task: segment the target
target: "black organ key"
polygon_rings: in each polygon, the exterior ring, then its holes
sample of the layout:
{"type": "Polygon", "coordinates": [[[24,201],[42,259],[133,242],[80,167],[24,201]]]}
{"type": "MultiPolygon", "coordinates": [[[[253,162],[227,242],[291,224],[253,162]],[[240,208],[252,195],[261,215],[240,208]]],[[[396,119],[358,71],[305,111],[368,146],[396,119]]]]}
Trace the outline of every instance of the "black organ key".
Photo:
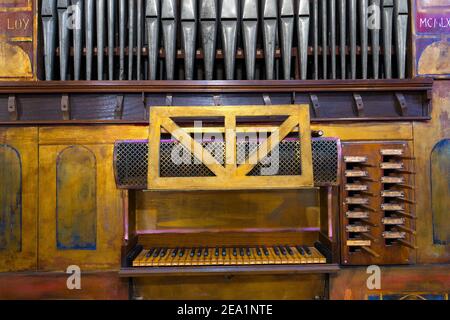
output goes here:
{"type": "Polygon", "coordinates": [[[256,251],[258,256],[261,256],[262,254],[261,249],[258,247],[256,247],[256,251]]]}
{"type": "Polygon", "coordinates": [[[269,256],[269,252],[265,246],[263,246],[263,251],[265,256],[269,256]]]}
{"type": "Polygon", "coordinates": [[[164,257],[165,256],[167,252],[167,248],[163,248],[160,253],[160,257],[164,257]]]}
{"type": "Polygon", "coordinates": [[[303,246],[304,249],[307,255],[310,256],[312,253],[309,247],[305,246],[303,246]]]}
{"type": "Polygon", "coordinates": [[[287,251],[289,254],[289,255],[293,256],[294,254],[294,253],[290,246],[286,245],[285,247],[287,251]]]}
{"type": "Polygon", "coordinates": [[[219,249],[217,246],[215,249],[215,256],[218,257],[219,255],[219,249]]]}
{"type": "Polygon", "coordinates": [[[148,258],[152,256],[155,249],[153,248],[151,248],[146,255],[146,258],[148,258]]]}
{"type": "Polygon", "coordinates": [[[177,248],[175,248],[171,255],[172,257],[176,257],[179,249],[177,248]]]}
{"type": "Polygon", "coordinates": [[[233,256],[235,256],[236,258],[237,254],[237,249],[235,248],[233,248],[233,256]]]}
{"type": "Polygon", "coordinates": [[[226,256],[227,254],[226,248],[224,246],[222,249],[222,256],[226,256]]]}
{"type": "Polygon", "coordinates": [[[182,248],[179,253],[179,257],[183,257],[185,252],[185,248],[182,248]]]}
{"type": "Polygon", "coordinates": [[[300,246],[296,246],[297,251],[303,256],[305,255],[305,253],[304,249],[300,246]]]}
{"type": "Polygon", "coordinates": [[[204,252],[204,256],[207,257],[208,257],[209,253],[209,251],[208,247],[206,247],[204,252]]]}
{"type": "Polygon", "coordinates": [[[240,255],[242,258],[245,254],[244,248],[240,248],[239,252],[240,250],[240,255]]]}
{"type": "Polygon", "coordinates": [[[287,255],[287,251],[286,250],[283,246],[279,246],[279,250],[280,249],[282,254],[285,256],[287,255]]]}
{"type": "Polygon", "coordinates": [[[246,249],[246,253],[249,258],[252,254],[251,250],[248,246],[246,249]]]}
{"type": "Polygon", "coordinates": [[[202,249],[201,246],[198,250],[197,255],[197,257],[201,257],[202,255],[202,249]]]}
{"type": "Polygon", "coordinates": [[[280,254],[280,252],[278,248],[279,247],[273,246],[273,249],[276,255],[279,256],[280,254]]]}
{"type": "Polygon", "coordinates": [[[154,259],[155,258],[159,256],[161,249],[162,248],[157,248],[153,254],[154,259]]]}
{"type": "Polygon", "coordinates": [[[195,248],[192,248],[190,253],[190,257],[194,257],[195,255],[195,248]]]}

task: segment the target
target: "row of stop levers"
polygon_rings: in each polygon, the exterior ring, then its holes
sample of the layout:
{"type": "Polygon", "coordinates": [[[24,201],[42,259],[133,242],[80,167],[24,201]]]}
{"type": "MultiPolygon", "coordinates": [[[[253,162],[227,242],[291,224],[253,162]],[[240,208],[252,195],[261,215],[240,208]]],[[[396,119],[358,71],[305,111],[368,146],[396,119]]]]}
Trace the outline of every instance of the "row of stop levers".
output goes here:
{"type": "Polygon", "coordinates": [[[140,252],[133,262],[133,267],[190,266],[237,265],[252,265],[311,264],[322,264],[327,262],[325,257],[315,248],[301,245],[292,246],[286,245],[281,245],[277,246],[236,247],[219,247],[211,248],[207,247],[187,248],[157,248],[145,249],[140,252]]]}
{"type": "Polygon", "coordinates": [[[43,31],[46,80],[134,80],[175,80],[177,73],[177,59],[184,59],[184,75],[178,75],[186,80],[195,80],[196,59],[203,59],[204,71],[203,80],[217,80],[215,61],[218,55],[223,57],[225,70],[221,77],[227,80],[239,78],[236,71],[236,54],[240,51],[245,60],[245,76],[247,80],[255,80],[259,77],[267,80],[292,79],[294,66],[292,54],[297,48],[299,69],[295,76],[302,80],[313,79],[376,79],[405,78],[409,13],[408,0],[182,0],[43,0],[41,7],[41,20],[43,31]],[[264,74],[256,75],[257,57],[264,60],[264,74]],[[71,26],[74,20],[71,11],[80,13],[79,25],[71,26]],[[59,74],[56,78],[56,51],[59,56],[59,74]],[[70,58],[73,53],[73,66],[70,58]],[[374,18],[373,12],[379,13],[374,18]]]}

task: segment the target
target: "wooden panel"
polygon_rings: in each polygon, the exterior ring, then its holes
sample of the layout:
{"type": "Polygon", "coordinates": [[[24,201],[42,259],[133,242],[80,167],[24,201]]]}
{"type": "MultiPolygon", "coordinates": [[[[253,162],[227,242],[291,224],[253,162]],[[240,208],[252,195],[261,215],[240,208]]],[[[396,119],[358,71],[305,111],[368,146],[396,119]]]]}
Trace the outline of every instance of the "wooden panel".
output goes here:
{"type": "Polygon", "coordinates": [[[366,284],[367,280],[370,275],[366,273],[366,268],[342,268],[338,274],[334,275],[330,278],[330,299],[335,300],[362,300],[366,299],[371,295],[384,294],[392,294],[394,293],[408,295],[406,294],[427,293],[448,294],[450,286],[450,266],[446,265],[440,266],[416,266],[394,267],[381,267],[381,289],[377,290],[369,290],[366,284]]]}
{"type": "MultiPolygon", "coordinates": [[[[96,221],[86,221],[79,224],[76,228],[88,228],[81,232],[91,243],[92,227],[96,224],[96,243],[95,250],[58,250],[57,245],[57,228],[56,224],[57,218],[57,165],[60,154],[67,149],[68,145],[41,146],[39,154],[39,228],[40,232],[39,243],[39,270],[65,270],[69,265],[74,264],[80,266],[82,270],[117,269],[120,263],[120,250],[123,233],[123,215],[121,197],[121,193],[116,189],[114,179],[112,167],[113,145],[92,145],[87,146],[79,146],[79,148],[88,148],[96,158],[96,177],[96,221]]],[[[79,213],[74,209],[79,207],[78,201],[87,201],[86,196],[90,193],[83,189],[72,201],[65,204],[68,211],[74,213],[70,216],[66,216],[67,222],[75,218],[79,213]]],[[[75,184],[82,186],[88,172],[77,170],[68,173],[74,176],[68,179],[76,183],[71,187],[71,191],[76,192],[75,184]]],[[[76,170],[78,164],[71,167],[76,170]]],[[[77,155],[78,161],[82,155],[77,155]]],[[[95,137],[90,138],[95,142],[95,137]]],[[[83,204],[82,208],[87,209],[83,204]]]]}
{"type": "Polygon", "coordinates": [[[374,140],[413,140],[412,126],[411,123],[400,122],[395,124],[377,123],[351,124],[350,123],[344,124],[316,124],[311,126],[311,130],[322,130],[325,137],[338,137],[343,141],[374,140]]]}
{"type": "Polygon", "coordinates": [[[17,273],[13,274],[9,273],[0,274],[0,300],[48,300],[63,299],[90,300],[94,299],[105,300],[123,300],[128,299],[128,280],[118,278],[117,272],[92,272],[94,273],[83,272],[81,276],[81,290],[68,290],[66,282],[70,275],[65,273],[17,273]]]}
{"type": "MultiPolygon", "coordinates": [[[[418,263],[446,263],[450,262],[450,245],[439,245],[433,243],[433,229],[431,181],[431,163],[430,163],[432,148],[441,140],[450,137],[450,120],[449,116],[450,94],[450,83],[447,81],[435,81],[433,92],[433,106],[432,113],[433,121],[426,123],[414,122],[414,154],[416,161],[417,174],[415,175],[416,195],[416,209],[418,218],[417,229],[418,263]]],[[[444,224],[448,226],[449,222],[448,218],[444,224]]]]}
{"type": "Polygon", "coordinates": [[[22,172],[20,155],[16,149],[8,145],[0,145],[0,179],[1,183],[0,188],[0,251],[11,252],[20,252],[22,237],[21,233],[22,229],[21,225],[22,215],[22,172]]]}
{"type": "Polygon", "coordinates": [[[432,202],[433,228],[433,243],[437,245],[450,245],[450,225],[449,221],[450,195],[450,138],[439,142],[434,148],[431,155],[431,180],[432,202]]]}
{"type": "MultiPolygon", "coordinates": [[[[56,144],[90,144],[94,143],[105,144],[111,144],[118,140],[146,140],[148,137],[148,125],[111,125],[107,126],[77,126],[55,127],[40,127],[39,143],[47,145],[56,144]],[[96,141],[91,138],[96,136],[96,141]]],[[[365,140],[413,140],[412,123],[400,122],[395,124],[378,123],[352,124],[311,124],[311,130],[323,130],[326,137],[338,137],[344,141],[365,140]]]]}
{"type": "Polygon", "coordinates": [[[0,80],[30,80],[36,77],[36,51],[37,43],[36,39],[37,33],[37,16],[34,11],[35,7],[33,0],[13,1],[9,1],[2,0],[0,3],[0,80]]]}
{"type": "Polygon", "coordinates": [[[283,192],[271,191],[228,191],[222,192],[208,191],[191,193],[181,192],[137,192],[136,206],[137,230],[200,229],[204,228],[235,229],[268,228],[319,228],[318,190],[288,190],[283,192]]]}
{"type": "Polygon", "coordinates": [[[94,154],[86,147],[72,146],[60,152],[57,159],[56,190],[57,248],[60,250],[66,249],[89,250],[95,250],[96,246],[97,213],[96,182],[96,159],[94,154]]]}
{"type": "Polygon", "coordinates": [[[286,299],[291,300],[312,299],[325,296],[325,275],[296,275],[290,275],[288,276],[252,276],[206,277],[185,277],[181,282],[179,277],[165,277],[133,280],[135,281],[133,297],[154,300],[232,300],[236,299],[243,300],[281,300],[286,299]]]}
{"type": "Polygon", "coordinates": [[[264,245],[268,246],[281,245],[304,245],[313,246],[318,239],[319,234],[316,232],[305,230],[302,232],[299,230],[263,230],[263,229],[248,231],[244,230],[238,231],[227,231],[210,229],[206,231],[194,230],[196,232],[183,232],[183,230],[164,233],[148,233],[139,235],[138,242],[146,248],[155,247],[164,247],[173,248],[185,246],[193,247],[233,246],[241,246],[264,245]]]}
{"type": "Polygon", "coordinates": [[[83,145],[96,144],[112,144],[118,140],[123,140],[148,139],[148,126],[128,125],[129,126],[111,125],[109,126],[76,126],[54,127],[41,127],[39,130],[39,145],[50,145],[79,144],[83,145]]]}
{"type": "Polygon", "coordinates": [[[37,254],[37,184],[38,180],[37,175],[37,128],[0,128],[0,209],[0,272],[13,271],[32,270],[36,268],[37,254]]]}

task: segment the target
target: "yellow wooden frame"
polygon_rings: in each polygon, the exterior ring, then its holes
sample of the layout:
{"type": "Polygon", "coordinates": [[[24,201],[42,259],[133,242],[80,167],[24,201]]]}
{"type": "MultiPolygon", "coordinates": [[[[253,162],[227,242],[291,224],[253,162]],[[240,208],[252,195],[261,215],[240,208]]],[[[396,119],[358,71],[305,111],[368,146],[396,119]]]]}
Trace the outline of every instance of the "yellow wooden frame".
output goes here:
{"type": "Polygon", "coordinates": [[[274,105],[272,106],[235,106],[213,107],[152,107],[150,113],[148,190],[228,190],[251,189],[285,189],[308,188],[313,187],[313,178],[309,105],[274,105]],[[194,154],[197,159],[204,159],[206,163],[202,161],[215,175],[214,177],[159,177],[160,140],[161,134],[164,130],[168,132],[183,145],[194,154]],[[286,136],[293,132],[298,133],[301,144],[301,152],[302,174],[297,176],[246,176],[249,172],[277,146],[286,136]],[[287,116],[286,120],[274,131],[272,125],[269,130],[256,126],[254,132],[263,132],[267,131],[276,132],[277,139],[267,139],[256,151],[249,155],[246,163],[238,166],[236,159],[236,117],[287,116]],[[222,165],[206,150],[196,141],[191,137],[187,130],[178,126],[171,118],[185,118],[223,117],[225,121],[224,128],[218,128],[217,132],[226,132],[225,136],[226,164],[222,165]]]}

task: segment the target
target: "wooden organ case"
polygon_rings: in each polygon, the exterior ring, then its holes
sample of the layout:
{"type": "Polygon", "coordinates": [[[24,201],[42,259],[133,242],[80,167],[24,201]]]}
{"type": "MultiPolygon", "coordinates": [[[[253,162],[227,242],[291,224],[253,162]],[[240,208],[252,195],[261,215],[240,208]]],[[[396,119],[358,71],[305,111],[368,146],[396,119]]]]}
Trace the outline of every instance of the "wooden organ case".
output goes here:
{"type": "MultiPolygon", "coordinates": [[[[449,74],[421,76],[428,67],[435,72],[430,56],[438,51],[432,44],[420,58],[416,53],[433,38],[422,31],[420,21],[435,0],[90,0],[0,1],[0,298],[143,299],[380,299],[384,297],[448,297],[450,285],[450,255],[448,213],[448,135],[449,74]],[[66,268],[76,265],[83,271],[83,290],[66,290],[66,268]],[[377,265],[382,269],[383,288],[373,290],[366,287],[367,266],[377,265]]],[[[444,56],[446,36],[438,33],[440,56],[444,56]]],[[[440,13],[450,11],[437,0],[440,13]]]]}

